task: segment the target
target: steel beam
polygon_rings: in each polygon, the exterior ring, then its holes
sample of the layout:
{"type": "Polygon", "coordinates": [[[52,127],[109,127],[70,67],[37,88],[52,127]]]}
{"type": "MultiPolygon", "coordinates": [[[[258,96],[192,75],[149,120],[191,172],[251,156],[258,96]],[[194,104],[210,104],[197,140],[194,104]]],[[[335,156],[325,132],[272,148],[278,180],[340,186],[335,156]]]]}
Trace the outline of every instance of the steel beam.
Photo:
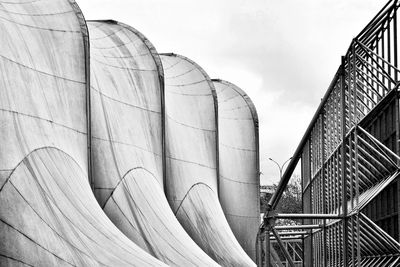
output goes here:
{"type": "Polygon", "coordinates": [[[279,213],[275,215],[275,218],[286,219],[341,219],[342,217],[342,215],[334,214],[294,214],[287,214],[279,213]]]}
{"type": "Polygon", "coordinates": [[[321,228],[324,226],[317,224],[313,224],[315,225],[293,225],[275,226],[275,229],[278,230],[291,230],[306,229],[310,229],[321,228]]]}
{"type": "MultiPolygon", "coordinates": [[[[295,231],[291,232],[278,232],[280,236],[296,235],[305,235],[310,234],[310,232],[304,231],[295,231]]],[[[270,235],[272,234],[271,232],[270,235]]]]}

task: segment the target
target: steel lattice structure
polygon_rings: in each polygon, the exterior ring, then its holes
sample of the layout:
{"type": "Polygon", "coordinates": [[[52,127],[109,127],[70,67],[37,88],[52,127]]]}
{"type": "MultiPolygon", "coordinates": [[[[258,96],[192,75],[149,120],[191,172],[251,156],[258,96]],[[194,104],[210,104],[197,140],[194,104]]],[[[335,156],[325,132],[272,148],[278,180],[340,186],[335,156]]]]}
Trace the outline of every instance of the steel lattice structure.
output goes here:
{"type": "Polygon", "coordinates": [[[400,203],[397,196],[399,191],[400,157],[399,136],[400,132],[399,107],[398,28],[397,12],[400,5],[398,0],[388,2],[364,29],[353,40],[339,67],[337,72],[294,155],[275,193],[269,203],[269,210],[260,229],[261,239],[265,239],[265,252],[259,253],[259,264],[283,266],[273,246],[268,245],[274,238],[278,242],[289,266],[296,266],[293,256],[286,249],[284,243],[303,240],[303,266],[398,266],[400,262],[399,209],[400,203]],[[276,214],[274,211],[293,172],[301,158],[303,193],[303,214],[276,214]],[[303,225],[295,227],[303,231],[287,233],[288,229],[293,231],[293,227],[286,227],[285,237],[281,233],[282,228],[274,227],[275,218],[303,218],[303,225]],[[265,260],[261,259],[264,254],[265,260]]]}

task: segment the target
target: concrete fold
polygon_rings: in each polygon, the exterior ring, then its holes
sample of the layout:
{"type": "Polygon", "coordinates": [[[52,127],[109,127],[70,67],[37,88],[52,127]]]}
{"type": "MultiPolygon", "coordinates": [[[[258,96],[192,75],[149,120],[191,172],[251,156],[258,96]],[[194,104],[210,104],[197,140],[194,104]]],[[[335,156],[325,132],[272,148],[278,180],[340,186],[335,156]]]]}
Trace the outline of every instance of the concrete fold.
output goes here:
{"type": "Polygon", "coordinates": [[[259,167],[259,160],[258,117],[255,107],[251,100],[242,89],[231,83],[221,80],[213,80],[218,99],[219,159],[219,196],[222,207],[229,224],[237,239],[250,257],[254,260],[256,255],[255,246],[257,233],[260,224],[259,167]]]}
{"type": "Polygon", "coordinates": [[[166,191],[169,202],[178,219],[185,229],[201,248],[216,261],[223,266],[255,266],[255,264],[241,247],[229,226],[219,202],[218,191],[218,136],[217,129],[218,111],[216,95],[214,86],[206,73],[195,63],[187,58],[174,54],[161,54],[160,57],[164,67],[165,81],[166,135],[166,191]]]}
{"type": "Polygon", "coordinates": [[[89,139],[90,133],[88,108],[89,64],[89,48],[87,28],[83,16],[75,2],[71,0],[33,0],[25,1],[10,0],[0,2],[0,141],[0,266],[97,266],[101,265],[114,266],[166,266],[163,263],[141,249],[121,233],[104,214],[93,195],[89,182],[89,139]]]}
{"type": "Polygon", "coordinates": [[[45,147],[34,151],[25,158],[17,167],[1,189],[0,200],[2,204],[0,215],[0,237],[2,241],[0,245],[0,266],[26,265],[31,266],[134,266],[165,266],[163,264],[137,246],[120,232],[106,216],[99,206],[91,191],[87,178],[87,174],[72,157],[57,148],[45,147]]]}
{"type": "Polygon", "coordinates": [[[171,266],[219,266],[207,254],[203,252],[182,228],[168,204],[164,191],[164,85],[163,68],[155,48],[142,34],[130,26],[114,21],[88,21],[90,35],[91,53],[91,74],[92,86],[91,90],[92,148],[94,188],[97,199],[108,216],[122,232],[147,252],[171,266]]]}

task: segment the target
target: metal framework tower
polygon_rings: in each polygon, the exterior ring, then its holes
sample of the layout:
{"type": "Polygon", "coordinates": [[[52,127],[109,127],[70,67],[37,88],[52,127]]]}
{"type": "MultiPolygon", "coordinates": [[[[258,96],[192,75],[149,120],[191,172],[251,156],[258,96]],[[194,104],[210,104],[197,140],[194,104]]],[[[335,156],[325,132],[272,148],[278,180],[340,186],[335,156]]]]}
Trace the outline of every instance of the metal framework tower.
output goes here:
{"type": "Polygon", "coordinates": [[[258,244],[259,254],[258,263],[268,266],[283,264],[271,243],[273,238],[278,243],[289,266],[295,266],[295,253],[289,253],[286,243],[293,245],[295,241],[303,244],[303,266],[399,266],[400,258],[399,212],[400,208],[399,193],[400,155],[399,138],[400,131],[399,112],[399,103],[398,32],[397,11],[400,5],[397,0],[393,0],[388,2],[372,20],[352,41],[335,76],[313,118],[274,194],[269,203],[269,209],[260,228],[258,244]],[[278,214],[274,211],[293,172],[300,159],[302,168],[303,214],[278,214]],[[292,227],[275,227],[274,223],[276,218],[303,218],[303,225],[292,227]]]}

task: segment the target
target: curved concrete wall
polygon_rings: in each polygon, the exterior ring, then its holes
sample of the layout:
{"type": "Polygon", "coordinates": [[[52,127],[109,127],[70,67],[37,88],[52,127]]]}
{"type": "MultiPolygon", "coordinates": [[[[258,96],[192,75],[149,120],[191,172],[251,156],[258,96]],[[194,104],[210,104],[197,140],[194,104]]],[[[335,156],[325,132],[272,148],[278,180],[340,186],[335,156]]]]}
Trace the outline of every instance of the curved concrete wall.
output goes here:
{"type": "Polygon", "coordinates": [[[131,27],[112,21],[95,21],[88,22],[91,44],[91,61],[92,87],[91,91],[92,115],[92,140],[93,172],[96,197],[110,219],[132,240],[144,249],[167,264],[175,266],[216,266],[217,264],[200,249],[182,228],[169,206],[163,190],[163,70],[158,54],[150,42],[141,34],[131,27]]]}
{"type": "MultiPolygon", "coordinates": [[[[167,265],[186,266],[228,266],[255,266],[234,237],[218,200],[227,201],[223,182],[218,183],[218,160],[217,105],[214,85],[203,70],[193,62],[181,56],[164,55],[160,58],[151,43],[141,34],[129,26],[112,21],[90,21],[91,62],[89,67],[89,37],[85,20],[76,3],[71,0],[9,0],[0,3],[0,141],[0,265],[58,266],[63,265],[86,266],[98,265],[117,266],[163,266],[167,265]],[[162,64],[166,65],[164,80],[162,64]],[[167,86],[164,100],[164,82],[167,86]],[[163,108],[168,108],[165,117],[163,108]]],[[[223,206],[228,214],[238,214],[228,206],[223,206]]]]}
{"type": "Polygon", "coordinates": [[[161,54],[161,59],[164,67],[165,81],[166,131],[166,191],[169,202],[178,219],[189,234],[204,251],[220,264],[224,266],[255,266],[236,240],[226,220],[218,199],[217,107],[215,90],[213,84],[206,73],[196,64],[187,58],[173,54],[161,54]]]}
{"type": "Polygon", "coordinates": [[[0,266],[26,265],[31,266],[62,266],[66,265],[83,266],[103,265],[132,266],[163,266],[164,264],[146,253],[127,238],[115,227],[102,211],[92,194],[88,180],[88,150],[87,88],[89,80],[88,73],[88,44],[86,24],[76,4],[70,0],[42,0],[18,1],[10,0],[0,2],[0,99],[0,241],[0,266]]]}
{"type": "Polygon", "coordinates": [[[228,82],[220,80],[213,80],[218,99],[219,153],[219,196],[222,208],[230,226],[237,239],[250,257],[255,261],[255,247],[256,237],[260,222],[259,173],[258,119],[256,110],[254,105],[248,96],[238,87],[228,82]]]}
{"type": "Polygon", "coordinates": [[[85,58],[88,51],[87,33],[80,30],[85,28],[85,20],[78,20],[75,10],[68,1],[62,0],[55,1],[27,1],[23,4],[19,1],[10,1],[1,4],[0,9],[0,95],[1,142],[0,157],[0,166],[2,181],[8,176],[13,168],[34,149],[49,146],[58,147],[73,157],[83,168],[87,170],[87,129],[86,106],[86,88],[87,82],[85,69],[86,65],[85,58]]]}

